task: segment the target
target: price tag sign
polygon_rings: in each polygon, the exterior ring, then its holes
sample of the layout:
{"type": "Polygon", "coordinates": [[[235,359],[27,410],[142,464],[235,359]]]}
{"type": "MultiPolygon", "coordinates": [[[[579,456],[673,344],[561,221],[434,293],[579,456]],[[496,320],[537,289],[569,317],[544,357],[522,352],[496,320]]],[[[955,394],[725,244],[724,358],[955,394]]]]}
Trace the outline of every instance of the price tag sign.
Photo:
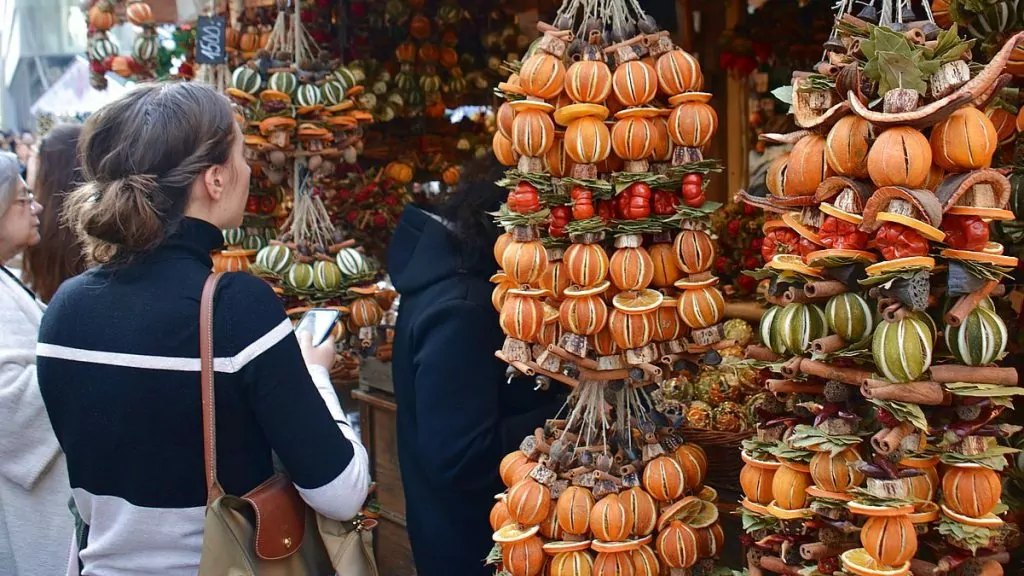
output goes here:
{"type": "Polygon", "coordinates": [[[222,16],[199,16],[197,24],[196,37],[195,60],[197,64],[225,64],[227,61],[225,28],[227,20],[222,16]]]}

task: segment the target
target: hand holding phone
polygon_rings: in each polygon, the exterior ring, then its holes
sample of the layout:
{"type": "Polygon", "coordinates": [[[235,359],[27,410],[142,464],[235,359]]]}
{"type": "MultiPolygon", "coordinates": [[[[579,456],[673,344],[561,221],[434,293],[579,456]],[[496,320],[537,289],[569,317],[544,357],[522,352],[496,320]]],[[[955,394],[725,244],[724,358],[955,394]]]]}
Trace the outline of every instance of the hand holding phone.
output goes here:
{"type": "Polygon", "coordinates": [[[340,316],[339,310],[316,308],[307,311],[296,326],[295,332],[308,332],[312,337],[312,342],[313,346],[318,346],[322,344],[332,332],[340,316]]]}

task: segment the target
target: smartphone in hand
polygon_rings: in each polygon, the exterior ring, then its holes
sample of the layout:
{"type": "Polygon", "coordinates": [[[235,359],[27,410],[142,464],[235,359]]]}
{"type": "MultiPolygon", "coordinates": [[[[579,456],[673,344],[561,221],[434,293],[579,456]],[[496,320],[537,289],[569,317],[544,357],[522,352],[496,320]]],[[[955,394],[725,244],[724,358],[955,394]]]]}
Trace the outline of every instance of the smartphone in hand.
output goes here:
{"type": "Polygon", "coordinates": [[[314,346],[318,346],[323,343],[334,328],[340,316],[340,311],[332,309],[316,308],[307,311],[303,316],[296,326],[295,332],[305,331],[311,334],[314,346]]]}

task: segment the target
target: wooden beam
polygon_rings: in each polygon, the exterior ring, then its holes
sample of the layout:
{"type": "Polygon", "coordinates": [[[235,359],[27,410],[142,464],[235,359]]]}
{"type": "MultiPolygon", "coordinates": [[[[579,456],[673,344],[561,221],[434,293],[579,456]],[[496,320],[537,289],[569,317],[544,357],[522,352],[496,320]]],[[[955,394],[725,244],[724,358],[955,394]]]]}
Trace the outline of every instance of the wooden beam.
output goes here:
{"type": "MultiPolygon", "coordinates": [[[[725,122],[720,124],[720,129],[724,128],[726,147],[724,160],[726,168],[727,184],[726,198],[730,203],[736,191],[747,186],[748,173],[747,158],[748,160],[747,116],[748,84],[746,78],[737,79],[731,75],[726,76],[725,122]]],[[[728,0],[725,7],[725,27],[730,30],[741,21],[746,7],[746,0],[728,0]]]]}

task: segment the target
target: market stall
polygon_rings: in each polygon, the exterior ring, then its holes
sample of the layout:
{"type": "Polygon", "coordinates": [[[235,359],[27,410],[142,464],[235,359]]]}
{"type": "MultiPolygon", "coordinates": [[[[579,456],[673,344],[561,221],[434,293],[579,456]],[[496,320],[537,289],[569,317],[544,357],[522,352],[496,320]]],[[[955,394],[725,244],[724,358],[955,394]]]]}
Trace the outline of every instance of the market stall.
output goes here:
{"type": "MultiPolygon", "coordinates": [[[[1012,398],[1022,392],[1011,359],[1024,298],[1003,282],[1017,274],[1024,231],[1021,225],[1020,99],[1003,70],[1024,75],[1024,18],[998,20],[1001,10],[968,2],[756,2],[676,1],[678,22],[662,22],[648,4],[631,0],[569,0],[529,11],[474,2],[209,2],[198,7],[200,20],[163,28],[148,3],[97,1],[89,6],[91,84],[98,91],[110,73],[129,81],[174,77],[217,84],[235,103],[254,177],[244,225],[224,232],[227,249],[215,256],[217,270],[249,270],[272,285],[295,320],[311,306],[341,310],[339,360],[332,373],[341,392],[358,400],[360,426],[376,479],[377,553],[381,574],[413,575],[398,462],[388,360],[399,299],[387,282],[386,246],[401,210],[408,202],[441,202],[469,160],[492,153],[506,168],[507,201],[495,220],[507,230],[495,247],[494,305],[507,340],[495,356],[540,388],[566,387],[571,398],[560,413],[495,466],[506,487],[490,514],[496,547],[488,561],[504,576],[623,574],[710,575],[743,568],[750,574],[850,574],[868,576],[1001,574],[1017,536],[1000,500],[1003,473],[1014,481],[1012,398]],[[118,47],[116,28],[126,22],[136,30],[130,51],[118,47]]],[[[1024,502],[1008,488],[1005,503],[1024,502]]]]}

